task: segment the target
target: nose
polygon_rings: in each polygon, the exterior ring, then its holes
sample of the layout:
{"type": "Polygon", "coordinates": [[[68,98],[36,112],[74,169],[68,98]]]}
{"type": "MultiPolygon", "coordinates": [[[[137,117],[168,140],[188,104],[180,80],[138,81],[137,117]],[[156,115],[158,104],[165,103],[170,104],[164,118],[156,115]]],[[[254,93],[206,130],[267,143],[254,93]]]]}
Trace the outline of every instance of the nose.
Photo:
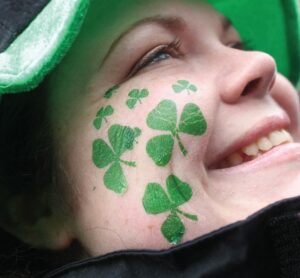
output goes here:
{"type": "Polygon", "coordinates": [[[226,55],[227,62],[221,77],[220,76],[221,84],[219,83],[221,91],[220,92],[222,101],[231,104],[239,101],[241,97],[251,95],[254,97],[262,97],[271,90],[275,80],[276,72],[276,64],[273,58],[269,55],[263,52],[236,50],[238,49],[227,49],[228,53],[226,55]]]}

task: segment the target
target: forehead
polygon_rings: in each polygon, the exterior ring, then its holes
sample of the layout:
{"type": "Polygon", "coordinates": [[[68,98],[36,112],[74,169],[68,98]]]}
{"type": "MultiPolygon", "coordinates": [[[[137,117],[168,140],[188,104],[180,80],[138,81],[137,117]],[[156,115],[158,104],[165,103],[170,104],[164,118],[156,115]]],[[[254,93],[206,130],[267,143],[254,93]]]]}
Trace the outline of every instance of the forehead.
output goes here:
{"type": "Polygon", "coordinates": [[[118,29],[126,28],[137,21],[150,16],[174,14],[184,16],[190,15],[193,11],[200,16],[208,17],[212,16],[216,13],[211,6],[204,1],[200,0],[158,0],[148,1],[136,0],[118,1],[112,0],[114,1],[92,1],[90,6],[85,24],[89,26],[91,32],[101,29],[105,33],[106,33],[113,28],[118,29]]]}
{"type": "MultiPolygon", "coordinates": [[[[150,28],[152,31],[148,33],[146,29],[152,24],[174,29],[181,27],[186,23],[190,25],[192,20],[197,26],[197,33],[200,28],[209,32],[210,26],[221,33],[223,28],[227,23],[221,15],[220,15],[209,5],[200,0],[196,1],[180,0],[167,0],[161,1],[157,0],[149,1],[139,0],[119,1],[115,0],[105,1],[92,1],[80,33],[68,54],[48,79],[51,91],[55,91],[55,102],[59,99],[67,97],[66,91],[71,90],[70,87],[75,88],[77,92],[82,92],[86,90],[86,86],[92,76],[95,76],[95,72],[99,72],[99,66],[102,65],[109,51],[116,46],[119,51],[127,43],[117,43],[125,37],[125,42],[133,38],[142,37],[137,35],[137,31],[145,37],[145,41],[151,41],[147,35],[153,36],[153,28],[150,28]],[[132,36],[125,36],[130,32],[132,36]],[[134,28],[134,37],[131,32],[134,28]],[[60,76],[64,76],[63,80],[60,76]]],[[[97,73],[98,83],[107,83],[107,79],[102,80],[97,73]]],[[[101,72],[105,72],[106,67],[103,67],[101,72]]]]}
{"type": "Polygon", "coordinates": [[[205,29],[209,26],[219,28],[220,22],[223,27],[229,24],[227,19],[218,13],[208,4],[204,1],[200,0],[160,0],[146,1],[140,0],[114,1],[92,1],[83,27],[80,35],[78,41],[85,45],[92,44],[96,41],[101,43],[101,52],[109,48],[112,44],[116,45],[119,41],[133,30],[152,24],[159,24],[169,28],[178,29],[183,26],[186,22],[191,23],[197,21],[197,28],[205,29]],[[201,21],[208,24],[198,24],[201,21]]]}

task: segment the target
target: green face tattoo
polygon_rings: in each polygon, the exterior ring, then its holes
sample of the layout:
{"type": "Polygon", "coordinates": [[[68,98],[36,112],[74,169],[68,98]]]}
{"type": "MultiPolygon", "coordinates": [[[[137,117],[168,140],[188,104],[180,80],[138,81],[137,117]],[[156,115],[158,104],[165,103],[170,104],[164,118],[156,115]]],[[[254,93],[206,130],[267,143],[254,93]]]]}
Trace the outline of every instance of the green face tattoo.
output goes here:
{"type": "Polygon", "coordinates": [[[141,130],[138,128],[132,128],[125,126],[118,125],[114,125],[109,128],[108,132],[108,136],[111,147],[102,139],[96,139],[93,143],[93,156],[92,156],[94,164],[99,168],[103,168],[109,166],[109,169],[105,173],[103,179],[105,186],[109,189],[117,193],[121,194],[125,192],[128,186],[121,164],[133,167],[137,167],[135,162],[122,160],[121,157],[126,151],[133,150],[135,142],[137,144],[136,138],[141,135],[141,130]]]}
{"type": "Polygon", "coordinates": [[[192,190],[189,184],[182,182],[179,178],[174,175],[170,175],[166,181],[168,195],[159,183],[149,183],[144,194],[143,200],[143,204],[145,211],[149,214],[158,214],[168,212],[170,213],[167,218],[163,223],[161,227],[161,231],[164,237],[172,244],[176,244],[180,243],[183,236],[185,232],[185,227],[180,218],[179,215],[181,215],[191,220],[195,221],[199,220],[197,216],[183,212],[178,207],[183,204],[187,202],[191,199],[192,195],[192,190]]]}
{"type": "Polygon", "coordinates": [[[189,82],[190,81],[184,80],[178,80],[176,84],[172,85],[173,91],[176,93],[180,93],[184,91],[185,91],[190,95],[191,92],[197,92],[197,87],[189,82]]]}
{"type": "Polygon", "coordinates": [[[97,112],[95,120],[94,119],[93,124],[96,129],[100,129],[102,125],[103,120],[105,120],[106,123],[107,121],[107,117],[112,115],[114,111],[115,110],[111,107],[113,106],[108,105],[108,106],[100,108],[101,109],[97,112]]]}
{"type": "Polygon", "coordinates": [[[109,99],[116,93],[118,88],[119,88],[119,85],[115,85],[113,86],[106,91],[104,95],[104,98],[109,99]]]}
{"type": "Polygon", "coordinates": [[[148,141],[146,149],[148,154],[158,166],[166,166],[170,160],[173,151],[174,139],[176,139],[183,155],[187,155],[187,151],[183,145],[179,136],[179,133],[183,133],[197,136],[202,135],[206,131],[207,125],[206,121],[200,109],[196,104],[190,103],[186,104],[181,115],[178,128],[177,125],[177,111],[176,104],[171,100],[164,100],[159,103],[155,109],[150,112],[147,118],[147,125],[152,129],[169,132],[171,134],[160,135],[153,138],[148,141]]]}
{"type": "Polygon", "coordinates": [[[130,91],[128,95],[129,97],[129,98],[126,103],[129,109],[134,109],[137,102],[139,102],[141,105],[142,101],[141,103],[142,98],[146,98],[149,94],[149,91],[147,89],[137,90],[139,89],[134,89],[130,91]]]}

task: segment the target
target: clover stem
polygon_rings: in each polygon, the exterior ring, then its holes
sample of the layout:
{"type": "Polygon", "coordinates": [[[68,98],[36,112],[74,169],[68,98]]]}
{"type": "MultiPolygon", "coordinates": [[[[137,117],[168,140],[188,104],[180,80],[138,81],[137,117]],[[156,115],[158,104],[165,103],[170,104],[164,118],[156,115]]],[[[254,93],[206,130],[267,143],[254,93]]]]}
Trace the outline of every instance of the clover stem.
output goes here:
{"type": "Polygon", "coordinates": [[[142,104],[142,102],[140,98],[138,98],[139,103],[142,104]]]}
{"type": "Polygon", "coordinates": [[[198,219],[197,215],[194,215],[184,212],[177,208],[176,211],[177,212],[180,214],[181,214],[187,218],[194,221],[197,221],[198,219]]]}
{"type": "Polygon", "coordinates": [[[187,155],[187,151],[183,145],[180,138],[178,134],[178,131],[177,133],[176,131],[175,136],[178,141],[179,146],[181,151],[182,151],[183,155],[186,156],[187,155]]]}
{"type": "Polygon", "coordinates": [[[108,123],[108,119],[107,121],[106,117],[103,118],[106,123],[108,123]]]}
{"type": "Polygon", "coordinates": [[[127,161],[120,159],[118,160],[128,166],[132,167],[136,167],[136,163],[132,161],[127,161]]]}

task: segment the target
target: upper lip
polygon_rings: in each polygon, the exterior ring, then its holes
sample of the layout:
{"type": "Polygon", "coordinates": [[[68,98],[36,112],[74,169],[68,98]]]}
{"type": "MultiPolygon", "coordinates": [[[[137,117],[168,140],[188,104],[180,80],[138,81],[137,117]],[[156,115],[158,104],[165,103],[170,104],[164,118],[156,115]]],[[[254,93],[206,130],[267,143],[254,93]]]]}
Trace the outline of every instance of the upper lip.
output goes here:
{"type": "Polygon", "coordinates": [[[232,154],[251,144],[255,142],[260,138],[266,136],[273,131],[281,129],[288,129],[290,125],[290,120],[287,115],[283,115],[279,116],[273,116],[266,118],[253,126],[252,128],[236,140],[216,156],[207,168],[214,168],[222,161],[231,154],[232,154]]]}

